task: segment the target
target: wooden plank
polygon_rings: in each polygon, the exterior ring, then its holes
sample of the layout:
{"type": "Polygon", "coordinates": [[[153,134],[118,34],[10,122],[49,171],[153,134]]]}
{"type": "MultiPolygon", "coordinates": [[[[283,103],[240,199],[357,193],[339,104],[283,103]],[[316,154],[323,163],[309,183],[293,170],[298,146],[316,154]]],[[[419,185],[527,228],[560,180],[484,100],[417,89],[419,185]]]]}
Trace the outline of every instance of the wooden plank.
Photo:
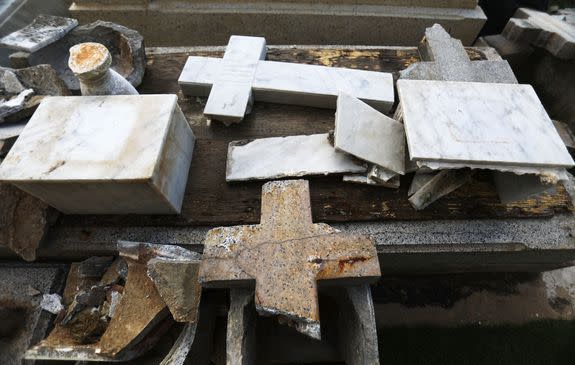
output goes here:
{"type": "MultiPolygon", "coordinates": [[[[148,65],[144,81],[140,88],[140,93],[179,93],[179,103],[198,139],[195,149],[181,216],[64,216],[59,224],[72,226],[95,225],[123,225],[158,226],[177,225],[223,225],[258,222],[260,214],[260,197],[262,182],[254,182],[229,184],[224,181],[228,142],[235,140],[303,134],[325,133],[334,128],[334,110],[329,110],[256,102],[252,113],[240,124],[226,127],[219,123],[208,124],[202,113],[205,99],[195,98],[185,99],[179,91],[177,79],[189,53],[152,55],[148,57],[148,65]]],[[[448,195],[422,211],[414,211],[407,199],[407,191],[412,175],[403,176],[399,190],[345,183],[337,176],[310,178],[312,208],[314,220],[320,222],[383,220],[409,220],[544,217],[574,210],[567,192],[561,186],[554,194],[513,204],[500,204],[489,173],[481,172],[474,176],[473,182],[448,195]]],[[[331,49],[286,49],[273,49],[268,52],[268,59],[272,60],[336,66],[390,72],[397,78],[398,72],[419,59],[416,48],[351,50],[331,49]]],[[[221,57],[223,52],[193,52],[194,55],[221,57]]],[[[485,58],[477,50],[467,50],[473,60],[485,58]]]]}

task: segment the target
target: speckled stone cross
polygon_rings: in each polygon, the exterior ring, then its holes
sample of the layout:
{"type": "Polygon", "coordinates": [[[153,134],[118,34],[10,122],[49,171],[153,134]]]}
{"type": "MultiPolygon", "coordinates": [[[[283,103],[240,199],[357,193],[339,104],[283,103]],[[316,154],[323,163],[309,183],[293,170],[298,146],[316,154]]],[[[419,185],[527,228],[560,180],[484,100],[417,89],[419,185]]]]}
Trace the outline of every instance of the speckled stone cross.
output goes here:
{"type": "Polygon", "coordinates": [[[314,338],[320,338],[320,333],[317,280],[340,279],[354,279],[360,281],[373,281],[381,275],[375,244],[368,236],[343,233],[325,224],[314,224],[312,220],[308,180],[289,180],[265,183],[262,190],[261,221],[260,225],[251,225],[215,228],[208,232],[204,244],[204,252],[199,274],[199,282],[206,287],[230,287],[250,285],[255,279],[255,303],[259,312],[282,315],[294,321],[296,329],[314,338]]]}

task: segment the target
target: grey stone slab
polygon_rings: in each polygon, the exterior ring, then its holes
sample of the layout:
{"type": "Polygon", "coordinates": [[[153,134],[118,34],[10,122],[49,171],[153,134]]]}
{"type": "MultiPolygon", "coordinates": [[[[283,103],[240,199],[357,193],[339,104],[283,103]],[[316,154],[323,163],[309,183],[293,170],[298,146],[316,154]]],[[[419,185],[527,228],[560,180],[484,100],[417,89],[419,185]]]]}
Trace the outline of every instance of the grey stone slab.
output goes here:
{"type": "Polygon", "coordinates": [[[41,309],[40,304],[43,294],[59,293],[63,287],[66,268],[64,265],[30,264],[26,265],[20,264],[9,264],[5,263],[0,265],[0,315],[2,319],[2,328],[3,334],[0,338],[0,352],[3,365],[19,365],[24,362],[23,357],[27,348],[35,344],[43,338],[51,324],[55,316],[48,312],[41,309]]]}
{"type": "Polygon", "coordinates": [[[33,52],[60,39],[78,25],[78,21],[76,19],[47,15],[40,15],[35,18],[33,22],[27,26],[0,39],[0,45],[14,49],[29,52],[33,52]]]}
{"type": "Polygon", "coordinates": [[[544,193],[550,193],[555,192],[556,184],[544,183],[540,176],[532,174],[517,175],[517,174],[506,172],[494,172],[494,182],[501,202],[505,204],[532,198],[544,193]]]}
{"type": "Polygon", "coordinates": [[[370,185],[383,187],[390,188],[399,188],[400,184],[400,180],[399,175],[397,175],[387,181],[377,181],[364,174],[356,174],[352,175],[344,175],[343,180],[344,182],[360,184],[370,185]]]}
{"type": "Polygon", "coordinates": [[[335,120],[334,147],[338,150],[348,153],[360,159],[380,166],[393,172],[403,174],[405,170],[405,132],[402,124],[384,115],[358,99],[347,94],[341,93],[338,98],[336,115],[335,120]]]}
{"type": "Polygon", "coordinates": [[[255,364],[256,358],[255,327],[256,313],[253,290],[247,289],[230,289],[230,306],[227,319],[226,350],[226,365],[251,365],[255,364]]]}
{"type": "Polygon", "coordinates": [[[504,37],[512,41],[528,43],[545,49],[555,56],[562,59],[575,59],[575,26],[566,21],[565,17],[552,16],[546,13],[526,8],[521,8],[516,11],[514,16],[509,20],[502,33],[504,37]]]}
{"type": "Polygon", "coordinates": [[[421,210],[423,209],[433,202],[457,189],[466,183],[470,181],[472,175],[472,171],[465,169],[459,169],[457,170],[443,170],[436,174],[409,198],[410,204],[417,210],[421,210]]]}
{"type": "Polygon", "coordinates": [[[344,153],[336,151],[330,144],[328,140],[328,134],[317,134],[306,136],[298,136],[263,138],[250,141],[236,141],[230,143],[228,150],[226,181],[237,181],[256,180],[313,175],[319,175],[353,173],[365,172],[366,168],[363,164],[344,153]]]}
{"type": "Polygon", "coordinates": [[[193,133],[178,105],[176,95],[127,95],[123,96],[51,97],[44,100],[0,166],[0,179],[12,183],[63,212],[108,214],[115,213],[178,213],[181,207],[195,140],[193,133]]]}

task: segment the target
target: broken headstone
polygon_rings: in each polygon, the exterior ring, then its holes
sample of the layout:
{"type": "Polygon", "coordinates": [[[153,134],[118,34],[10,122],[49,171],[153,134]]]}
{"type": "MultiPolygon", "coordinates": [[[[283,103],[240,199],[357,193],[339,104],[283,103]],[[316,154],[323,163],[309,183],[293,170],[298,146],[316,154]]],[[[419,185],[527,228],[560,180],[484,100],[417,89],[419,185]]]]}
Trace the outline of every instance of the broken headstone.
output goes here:
{"type": "Polygon", "coordinates": [[[137,31],[128,28],[111,22],[97,21],[96,22],[76,27],[61,39],[31,54],[29,58],[30,65],[47,64],[52,65],[69,89],[75,91],[80,90],[80,83],[68,66],[69,55],[69,49],[78,44],[88,42],[95,42],[104,45],[109,51],[112,57],[111,68],[136,87],[142,82],[146,64],[146,59],[143,38],[137,31]]]}
{"type": "Polygon", "coordinates": [[[210,230],[204,243],[204,254],[200,267],[199,281],[205,287],[227,287],[236,285],[248,285],[255,280],[255,301],[258,312],[282,316],[293,322],[298,330],[314,338],[321,338],[316,281],[342,279],[357,281],[372,281],[380,276],[379,262],[373,241],[366,236],[342,233],[325,224],[312,224],[308,181],[302,180],[289,180],[265,183],[262,189],[262,216],[260,225],[222,227],[210,230]]]}
{"type": "Polygon", "coordinates": [[[78,21],[75,19],[49,15],[38,15],[31,24],[0,39],[0,45],[14,49],[29,52],[33,52],[54,42],[60,39],[78,25],[78,21]]]}
{"type": "Polygon", "coordinates": [[[360,99],[381,111],[388,111],[394,103],[393,80],[391,74],[379,72],[293,63],[265,61],[266,47],[264,38],[256,37],[231,36],[223,59],[190,56],[178,80],[184,95],[199,96],[209,96],[204,113],[214,119],[220,120],[228,124],[240,122],[249,111],[252,99],[269,102],[330,108],[335,108],[338,94],[344,92],[360,99]]]}
{"type": "Polygon", "coordinates": [[[75,45],[70,50],[69,67],[80,82],[80,87],[82,94],[86,96],[93,95],[134,95],[138,94],[135,88],[125,79],[115,71],[110,68],[112,61],[112,57],[106,47],[101,44],[89,42],[75,45]]]}

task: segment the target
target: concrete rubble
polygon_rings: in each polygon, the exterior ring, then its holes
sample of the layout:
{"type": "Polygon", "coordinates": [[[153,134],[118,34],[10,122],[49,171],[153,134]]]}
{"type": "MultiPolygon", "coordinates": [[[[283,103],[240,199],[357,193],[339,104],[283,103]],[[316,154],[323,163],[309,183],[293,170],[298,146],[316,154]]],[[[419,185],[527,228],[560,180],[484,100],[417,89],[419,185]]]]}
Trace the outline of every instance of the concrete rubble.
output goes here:
{"type": "Polygon", "coordinates": [[[200,265],[199,282],[205,287],[225,287],[250,284],[255,279],[255,304],[258,312],[281,316],[292,322],[297,330],[317,339],[321,338],[316,280],[353,279],[357,281],[372,281],[380,276],[379,264],[373,243],[367,236],[344,234],[324,224],[312,224],[308,182],[302,179],[265,183],[262,189],[262,216],[260,225],[225,227],[216,228],[209,231],[204,242],[204,255],[200,265]]]}

